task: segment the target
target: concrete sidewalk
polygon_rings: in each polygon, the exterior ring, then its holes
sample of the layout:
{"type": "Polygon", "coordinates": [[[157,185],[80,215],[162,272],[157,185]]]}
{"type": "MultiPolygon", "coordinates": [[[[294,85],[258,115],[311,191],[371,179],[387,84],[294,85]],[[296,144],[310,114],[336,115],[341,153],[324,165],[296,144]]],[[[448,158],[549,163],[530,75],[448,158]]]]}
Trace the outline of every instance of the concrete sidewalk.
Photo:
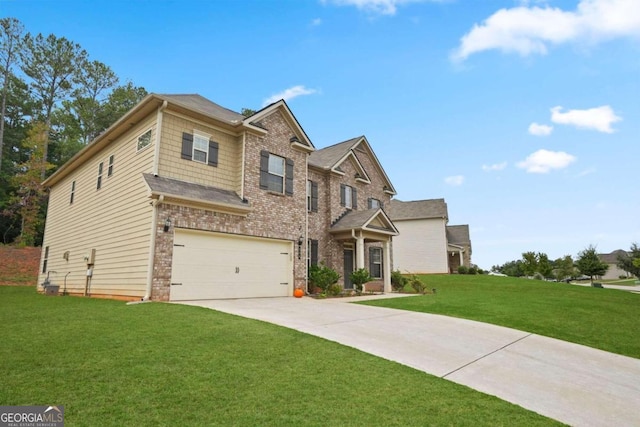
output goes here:
{"type": "Polygon", "coordinates": [[[503,327],[451,317],[345,303],[351,299],[316,300],[309,298],[267,298],[260,299],[187,301],[182,304],[205,307],[232,314],[268,322],[334,341],[363,351],[487,393],[562,422],[577,426],[640,426],[640,360],[503,327]]]}

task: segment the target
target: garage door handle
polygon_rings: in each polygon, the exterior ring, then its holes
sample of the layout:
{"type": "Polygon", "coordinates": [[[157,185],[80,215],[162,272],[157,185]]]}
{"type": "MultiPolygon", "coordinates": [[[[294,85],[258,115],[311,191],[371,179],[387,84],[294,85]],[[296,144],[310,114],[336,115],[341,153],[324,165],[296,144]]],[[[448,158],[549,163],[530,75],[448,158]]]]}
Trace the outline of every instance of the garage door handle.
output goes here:
{"type": "Polygon", "coordinates": [[[282,283],[281,281],[280,285],[288,285],[288,282],[287,282],[282,283]]]}
{"type": "Polygon", "coordinates": [[[182,283],[171,283],[171,286],[182,286],[182,283]]]}

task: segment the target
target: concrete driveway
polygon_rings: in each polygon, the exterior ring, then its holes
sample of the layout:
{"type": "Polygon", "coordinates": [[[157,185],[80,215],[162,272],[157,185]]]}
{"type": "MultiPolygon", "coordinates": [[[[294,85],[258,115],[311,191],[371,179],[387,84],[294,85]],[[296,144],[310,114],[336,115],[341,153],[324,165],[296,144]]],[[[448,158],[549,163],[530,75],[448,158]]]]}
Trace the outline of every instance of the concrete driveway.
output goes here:
{"type": "Polygon", "coordinates": [[[352,304],[347,304],[351,299],[316,300],[309,298],[267,298],[261,299],[187,301],[181,304],[205,307],[227,313],[268,322],[334,341],[363,351],[487,393],[562,422],[577,426],[640,426],[640,360],[503,327],[472,321],[443,316],[352,304]]]}

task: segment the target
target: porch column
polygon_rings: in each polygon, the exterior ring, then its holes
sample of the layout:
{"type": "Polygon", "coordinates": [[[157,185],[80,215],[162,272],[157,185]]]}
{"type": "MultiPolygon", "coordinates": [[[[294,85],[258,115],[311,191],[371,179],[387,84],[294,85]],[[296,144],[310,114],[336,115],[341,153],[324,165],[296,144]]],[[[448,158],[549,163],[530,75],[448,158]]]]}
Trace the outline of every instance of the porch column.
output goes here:
{"type": "Polygon", "coordinates": [[[463,251],[461,250],[459,250],[460,266],[464,266],[464,262],[463,251]]]}
{"type": "Polygon", "coordinates": [[[360,231],[358,235],[358,237],[356,237],[356,270],[358,269],[365,268],[364,239],[362,236],[362,232],[360,231]]]}
{"type": "Polygon", "coordinates": [[[390,248],[391,236],[383,242],[383,272],[384,292],[389,294],[392,290],[391,283],[391,268],[392,270],[390,248]]]}

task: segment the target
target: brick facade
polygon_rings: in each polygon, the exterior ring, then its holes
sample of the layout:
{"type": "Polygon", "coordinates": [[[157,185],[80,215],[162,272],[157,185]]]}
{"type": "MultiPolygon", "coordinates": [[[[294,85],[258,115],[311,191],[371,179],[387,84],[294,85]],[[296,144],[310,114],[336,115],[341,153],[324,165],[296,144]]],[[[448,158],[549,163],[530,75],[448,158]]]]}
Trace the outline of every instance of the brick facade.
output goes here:
{"type": "MultiPolygon", "coordinates": [[[[280,112],[276,111],[256,124],[269,131],[264,137],[248,132],[244,135],[244,196],[252,210],[247,217],[190,206],[178,206],[165,203],[158,203],[155,251],[153,271],[152,300],[170,300],[171,269],[173,253],[173,231],[163,232],[165,218],[170,218],[174,229],[180,228],[294,241],[294,287],[306,288],[306,245],[302,245],[299,260],[297,254],[297,242],[300,237],[304,237],[306,226],[306,197],[307,153],[291,145],[290,138],[295,134],[280,112]],[[260,188],[260,154],[263,149],[273,154],[293,160],[293,195],[287,195],[271,192],[260,188]]],[[[184,121],[185,132],[189,131],[191,124],[184,121]]],[[[180,130],[174,130],[175,135],[181,135],[180,130]]]]}

